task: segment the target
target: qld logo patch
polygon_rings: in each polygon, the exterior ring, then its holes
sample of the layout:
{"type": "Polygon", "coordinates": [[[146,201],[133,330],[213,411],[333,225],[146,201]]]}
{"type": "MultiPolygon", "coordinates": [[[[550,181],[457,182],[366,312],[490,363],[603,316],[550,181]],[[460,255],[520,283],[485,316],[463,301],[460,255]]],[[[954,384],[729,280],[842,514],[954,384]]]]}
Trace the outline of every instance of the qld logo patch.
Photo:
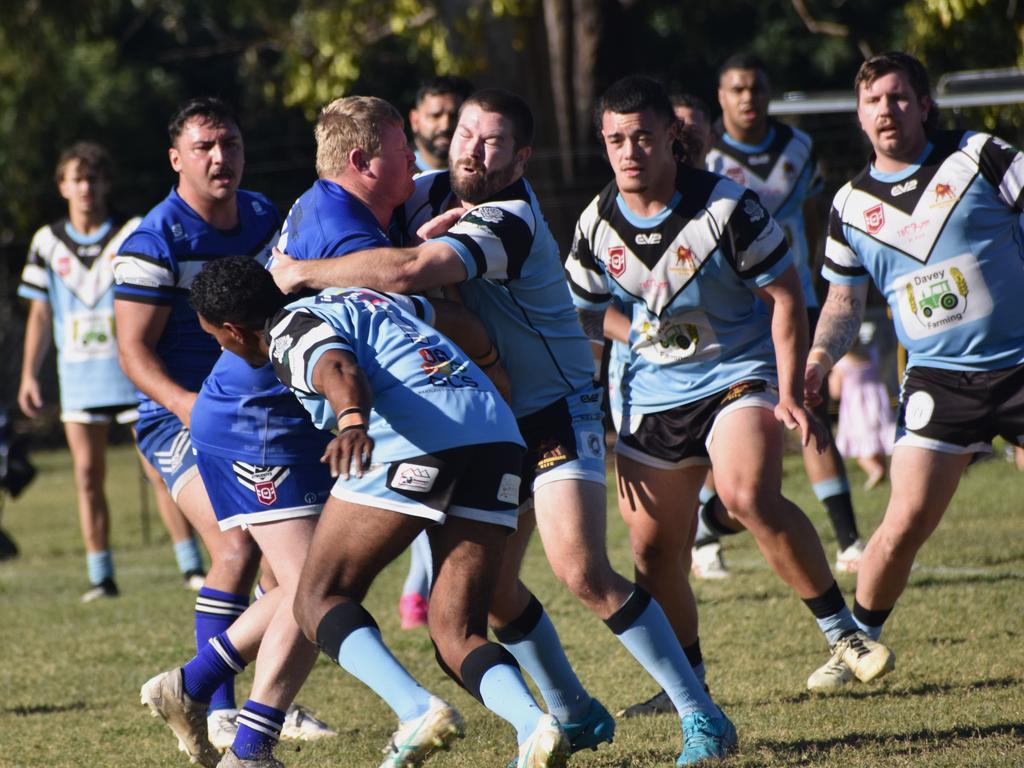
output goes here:
{"type": "Polygon", "coordinates": [[[252,465],[242,462],[233,462],[232,467],[237,480],[243,486],[254,492],[259,505],[270,506],[277,502],[278,498],[277,489],[290,474],[290,469],[286,467],[276,467],[252,465]]]}
{"type": "Polygon", "coordinates": [[[878,233],[883,227],[885,223],[884,209],[882,203],[863,211],[866,229],[868,233],[873,235],[878,233]]]}
{"type": "Polygon", "coordinates": [[[608,254],[608,268],[611,275],[617,278],[622,276],[626,270],[626,256],[624,246],[609,247],[608,254]]]}

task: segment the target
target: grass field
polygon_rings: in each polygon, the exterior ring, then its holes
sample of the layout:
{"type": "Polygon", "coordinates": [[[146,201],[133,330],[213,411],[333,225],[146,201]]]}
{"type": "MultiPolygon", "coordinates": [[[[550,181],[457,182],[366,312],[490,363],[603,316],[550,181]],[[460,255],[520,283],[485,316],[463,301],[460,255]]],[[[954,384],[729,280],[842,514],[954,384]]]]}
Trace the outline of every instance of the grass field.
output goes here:
{"type": "MultiPolygon", "coordinates": [[[[908,589],[884,635],[898,655],[897,671],[881,682],[828,699],[810,697],[804,687],[807,674],[826,659],[824,645],[807,610],[766,568],[748,536],[734,537],[726,546],[734,577],[720,583],[698,583],[704,649],[712,692],[738,726],[742,750],[726,766],[835,766],[1024,767],[1024,478],[1001,459],[978,464],[966,477],[941,527],[922,553],[908,589]]],[[[0,564],[0,767],[186,766],[168,730],[139,706],[138,687],[155,672],[180,664],[192,655],[192,594],[183,588],[166,535],[152,511],[152,544],[142,545],[136,463],[128,447],[112,451],[109,483],[120,599],[84,605],[77,601],[86,584],[68,460],[64,453],[36,454],[39,476],[19,501],[7,506],[2,523],[22,548],[21,558],[0,564]]],[[[321,657],[299,698],[340,731],[340,739],[300,747],[284,742],[277,754],[291,768],[378,766],[379,752],[394,726],[390,711],[363,686],[321,657]]],[[[395,608],[406,559],[382,574],[367,603],[395,652],[425,684],[460,707],[469,722],[467,738],[429,763],[437,768],[503,767],[515,752],[511,730],[439,673],[425,631],[399,631],[395,608]]],[[[577,606],[554,581],[535,541],[524,577],[547,607],[584,684],[613,711],[654,693],[654,685],[601,624],[577,606]]],[[[574,757],[577,768],[642,768],[673,765],[681,741],[675,716],[621,721],[615,744],[574,757]]],[[[812,515],[831,557],[835,549],[831,531],[794,457],[787,458],[786,493],[812,515]]],[[[870,533],[884,508],[888,486],[867,494],[858,491],[863,475],[850,468],[862,532],[870,533]]],[[[609,544],[615,566],[631,573],[624,525],[611,513],[609,544]]],[[[238,681],[239,699],[243,702],[252,676],[248,670],[238,681]]],[[[852,596],[853,577],[843,577],[840,586],[852,596]]]]}

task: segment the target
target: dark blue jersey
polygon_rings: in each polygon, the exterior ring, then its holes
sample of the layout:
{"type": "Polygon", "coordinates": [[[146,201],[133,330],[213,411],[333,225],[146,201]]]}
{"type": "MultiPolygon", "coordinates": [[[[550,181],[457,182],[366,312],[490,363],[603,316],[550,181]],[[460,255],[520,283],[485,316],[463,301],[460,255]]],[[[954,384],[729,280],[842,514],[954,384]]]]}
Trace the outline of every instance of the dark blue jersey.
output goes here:
{"type": "MultiPolygon", "coordinates": [[[[197,391],[220,355],[219,345],[199,327],[197,316],[188,303],[189,289],[194,278],[208,261],[231,255],[247,255],[265,260],[280,224],[280,217],[276,208],[262,195],[242,190],[237,193],[239,224],[231,230],[215,229],[181,199],[173,188],[169,195],[147,214],[134,232],[124,241],[114,262],[115,300],[133,301],[170,307],[171,312],[155,350],[171,378],[186,390],[197,391]]],[[[138,392],[141,418],[167,411],[142,392],[138,392]]]]}

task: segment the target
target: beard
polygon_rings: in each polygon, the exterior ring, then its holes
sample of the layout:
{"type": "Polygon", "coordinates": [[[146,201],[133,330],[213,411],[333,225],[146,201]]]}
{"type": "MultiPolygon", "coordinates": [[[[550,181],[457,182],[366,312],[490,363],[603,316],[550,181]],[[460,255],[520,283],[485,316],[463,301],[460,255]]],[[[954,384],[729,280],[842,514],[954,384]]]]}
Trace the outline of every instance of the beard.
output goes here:
{"type": "Polygon", "coordinates": [[[451,189],[461,201],[476,204],[486,201],[495,194],[511,184],[516,178],[516,170],[514,161],[503,167],[483,172],[483,166],[462,162],[452,164],[450,177],[451,189]],[[468,165],[477,172],[470,176],[466,176],[460,173],[461,169],[468,165]]]}

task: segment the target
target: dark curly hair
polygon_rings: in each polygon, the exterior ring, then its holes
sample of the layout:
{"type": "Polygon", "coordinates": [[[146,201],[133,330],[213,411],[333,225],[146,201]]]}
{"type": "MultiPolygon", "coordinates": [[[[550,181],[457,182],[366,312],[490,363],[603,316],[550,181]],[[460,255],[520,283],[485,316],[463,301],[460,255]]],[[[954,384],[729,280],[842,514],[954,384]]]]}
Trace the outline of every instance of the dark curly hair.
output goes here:
{"type": "Polygon", "coordinates": [[[209,262],[194,279],[189,296],[189,303],[194,310],[209,322],[218,325],[228,322],[252,329],[261,329],[269,319],[289,301],[278,288],[269,272],[255,258],[240,256],[229,256],[209,262]]]}
{"type": "Polygon", "coordinates": [[[241,130],[241,126],[236,113],[230,105],[220,98],[209,96],[192,98],[180,106],[169,122],[168,131],[171,146],[175,145],[187,122],[194,118],[198,118],[201,124],[214,126],[233,125],[241,130]]]}

